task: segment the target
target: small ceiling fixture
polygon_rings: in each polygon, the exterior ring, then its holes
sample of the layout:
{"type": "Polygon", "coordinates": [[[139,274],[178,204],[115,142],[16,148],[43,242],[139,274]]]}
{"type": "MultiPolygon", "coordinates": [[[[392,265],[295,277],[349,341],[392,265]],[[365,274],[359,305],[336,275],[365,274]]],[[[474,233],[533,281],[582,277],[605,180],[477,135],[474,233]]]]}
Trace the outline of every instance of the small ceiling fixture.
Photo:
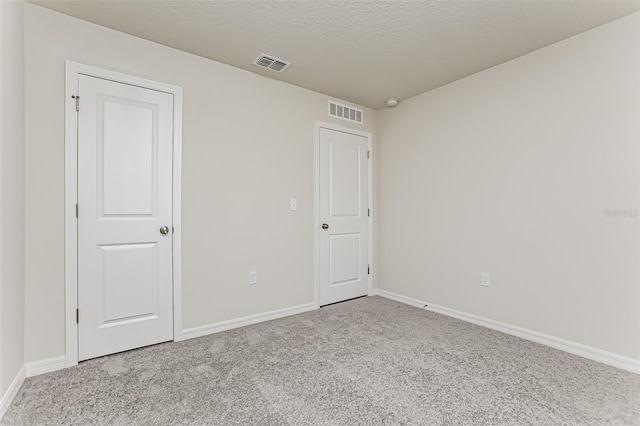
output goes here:
{"type": "Polygon", "coordinates": [[[278,72],[282,72],[291,65],[291,63],[274,57],[269,55],[264,54],[260,54],[253,62],[255,65],[272,70],[278,72]]]}
{"type": "Polygon", "coordinates": [[[394,107],[398,105],[398,101],[396,98],[393,98],[386,100],[386,106],[389,107],[394,107]]]}

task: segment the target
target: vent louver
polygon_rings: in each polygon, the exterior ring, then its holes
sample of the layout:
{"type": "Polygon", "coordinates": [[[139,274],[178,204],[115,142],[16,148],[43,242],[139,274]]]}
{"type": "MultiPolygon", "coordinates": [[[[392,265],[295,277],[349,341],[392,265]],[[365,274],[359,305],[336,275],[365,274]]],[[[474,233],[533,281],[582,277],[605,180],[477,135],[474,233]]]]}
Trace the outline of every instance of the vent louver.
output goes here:
{"type": "Polygon", "coordinates": [[[291,63],[274,57],[269,55],[261,54],[254,60],[253,64],[265,68],[278,72],[282,72],[291,65],[291,63]]]}
{"type": "Polygon", "coordinates": [[[363,123],[363,110],[335,102],[330,100],[329,103],[329,116],[356,123],[361,124],[363,123]]]}

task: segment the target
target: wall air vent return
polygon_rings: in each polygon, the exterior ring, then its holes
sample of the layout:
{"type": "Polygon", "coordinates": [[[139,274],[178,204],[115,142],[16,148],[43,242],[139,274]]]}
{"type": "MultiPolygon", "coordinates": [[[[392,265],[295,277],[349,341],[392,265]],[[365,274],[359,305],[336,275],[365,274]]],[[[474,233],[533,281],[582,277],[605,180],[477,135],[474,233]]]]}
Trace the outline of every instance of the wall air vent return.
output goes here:
{"type": "Polygon", "coordinates": [[[335,102],[330,100],[329,103],[329,116],[361,124],[363,123],[363,110],[335,102]]]}
{"type": "Polygon", "coordinates": [[[282,60],[269,55],[261,54],[254,60],[253,64],[278,72],[282,72],[292,64],[282,60]]]}

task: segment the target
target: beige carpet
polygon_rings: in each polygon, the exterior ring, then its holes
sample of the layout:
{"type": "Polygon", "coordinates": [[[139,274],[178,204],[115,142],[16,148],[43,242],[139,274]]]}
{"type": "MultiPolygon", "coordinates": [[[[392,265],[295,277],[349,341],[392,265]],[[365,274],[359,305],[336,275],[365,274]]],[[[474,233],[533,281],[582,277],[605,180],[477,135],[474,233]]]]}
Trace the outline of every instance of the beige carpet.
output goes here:
{"type": "Polygon", "coordinates": [[[167,343],[85,362],[76,367],[27,379],[3,420],[4,425],[65,425],[69,424],[170,425],[390,425],[402,424],[465,425],[565,424],[569,425],[640,424],[640,376],[567,354],[550,348],[375,296],[325,307],[321,310],[178,343],[167,343]]]}

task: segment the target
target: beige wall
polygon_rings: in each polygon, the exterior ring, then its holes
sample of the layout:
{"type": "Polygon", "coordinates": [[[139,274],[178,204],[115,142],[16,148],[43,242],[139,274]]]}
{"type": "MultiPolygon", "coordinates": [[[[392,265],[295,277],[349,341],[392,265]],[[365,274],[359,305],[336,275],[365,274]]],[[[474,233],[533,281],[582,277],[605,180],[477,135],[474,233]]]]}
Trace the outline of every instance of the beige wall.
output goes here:
{"type": "Polygon", "coordinates": [[[485,71],[402,102],[397,108],[378,113],[379,143],[379,288],[409,297],[534,330],[640,360],[639,226],[637,217],[605,217],[606,209],[639,209],[639,14],[635,14],[589,31],[485,71]],[[480,287],[480,272],[491,273],[491,288],[480,287]]]}
{"type": "MultiPolygon", "coordinates": [[[[397,108],[378,113],[365,109],[367,125],[354,127],[374,132],[378,120],[378,188],[379,268],[376,281],[379,288],[560,337],[629,357],[640,358],[639,226],[637,217],[605,217],[605,209],[638,209],[639,174],[638,13],[401,103],[397,108]],[[491,272],[492,288],[479,287],[479,272],[491,272]]],[[[33,5],[26,5],[26,289],[26,360],[32,361],[64,354],[64,129],[64,59],[68,59],[184,87],[183,176],[183,248],[184,328],[189,328],[313,301],[313,121],[332,121],[326,117],[326,96],[80,21],[33,5]],[[259,285],[247,285],[247,271],[258,270],[259,285]],[[288,198],[298,197],[298,212],[288,212],[288,198]]]]}
{"type": "Polygon", "coordinates": [[[23,5],[21,1],[0,1],[0,399],[4,394],[24,363],[24,229],[25,225],[24,212],[24,182],[25,164],[24,141],[24,67],[23,5]]]}
{"type": "MultiPolygon", "coordinates": [[[[332,121],[327,117],[327,96],[188,54],[27,4],[25,8],[26,36],[26,147],[27,165],[26,188],[26,359],[32,361],[64,354],[64,128],[64,63],[66,59],[180,86],[184,88],[183,144],[183,295],[184,329],[297,305],[313,301],[313,256],[314,120],[332,121]],[[248,271],[258,271],[258,285],[248,286],[248,271]],[[291,196],[298,198],[298,212],[290,212],[288,207],[291,196]]],[[[357,128],[373,132],[375,113],[365,108],[366,124],[357,128]]]]}

